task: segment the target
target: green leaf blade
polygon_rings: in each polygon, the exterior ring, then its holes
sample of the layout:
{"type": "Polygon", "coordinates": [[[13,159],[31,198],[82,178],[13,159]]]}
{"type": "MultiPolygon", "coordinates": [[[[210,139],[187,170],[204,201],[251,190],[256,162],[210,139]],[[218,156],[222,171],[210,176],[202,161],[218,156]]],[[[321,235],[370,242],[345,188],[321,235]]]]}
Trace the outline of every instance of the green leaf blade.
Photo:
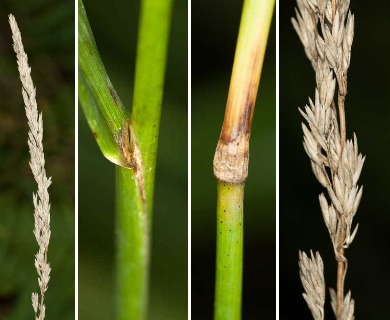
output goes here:
{"type": "Polygon", "coordinates": [[[109,160],[116,164],[124,167],[128,166],[122,154],[120,137],[122,127],[129,115],[114,88],[106,72],[98,51],[82,0],[79,0],[78,18],[79,28],[78,42],[79,46],[79,100],[91,129],[104,156],[109,160]]]}

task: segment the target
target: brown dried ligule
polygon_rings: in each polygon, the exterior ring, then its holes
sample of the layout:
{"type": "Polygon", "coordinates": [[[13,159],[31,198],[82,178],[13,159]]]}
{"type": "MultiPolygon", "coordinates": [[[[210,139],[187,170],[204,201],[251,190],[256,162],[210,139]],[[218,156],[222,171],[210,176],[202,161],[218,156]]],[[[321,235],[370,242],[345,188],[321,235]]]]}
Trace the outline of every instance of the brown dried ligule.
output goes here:
{"type": "Polygon", "coordinates": [[[132,131],[130,120],[126,120],[121,131],[121,138],[120,145],[122,152],[124,158],[128,167],[133,168],[136,166],[136,165],[134,157],[134,135],[132,131]]]}
{"type": "Polygon", "coordinates": [[[214,167],[214,176],[220,181],[232,184],[240,184],[244,183],[248,175],[249,151],[249,134],[244,135],[240,135],[236,138],[226,142],[219,140],[215,154],[213,163],[214,167]]]}
{"type": "Polygon", "coordinates": [[[146,197],[145,190],[143,169],[142,158],[141,152],[135,135],[131,125],[130,119],[126,119],[124,123],[123,127],[121,131],[121,137],[120,146],[122,153],[127,165],[126,167],[133,170],[138,183],[139,188],[142,199],[145,214],[147,213],[146,202],[146,197]]]}

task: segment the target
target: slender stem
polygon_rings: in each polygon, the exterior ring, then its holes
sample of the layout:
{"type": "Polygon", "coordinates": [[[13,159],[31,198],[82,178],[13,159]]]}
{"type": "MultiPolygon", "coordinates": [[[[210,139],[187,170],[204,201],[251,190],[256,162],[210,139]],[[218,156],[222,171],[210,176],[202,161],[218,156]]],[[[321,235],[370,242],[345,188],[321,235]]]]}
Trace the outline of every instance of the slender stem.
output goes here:
{"type": "MultiPolygon", "coordinates": [[[[340,320],[341,318],[341,312],[343,304],[344,296],[344,292],[343,294],[344,289],[344,285],[343,281],[344,277],[344,262],[342,261],[338,261],[337,266],[338,264],[337,271],[337,319],[340,320]]],[[[344,253],[344,248],[339,249],[339,254],[343,255],[344,253]]]]}
{"type": "Polygon", "coordinates": [[[154,183],[157,153],[158,139],[163,92],[165,73],[165,69],[169,37],[169,32],[173,0],[142,0],[141,13],[139,32],[139,38],[137,46],[137,54],[134,93],[132,112],[132,123],[135,135],[137,138],[142,156],[145,185],[146,204],[149,218],[151,217],[153,199],[154,183]]]}
{"type": "Polygon", "coordinates": [[[339,88],[338,97],[339,123],[340,121],[340,134],[341,152],[340,154],[342,155],[343,150],[346,139],[346,129],[345,108],[345,98],[347,91],[347,77],[346,75],[337,73],[336,76],[339,88]]]}
{"type": "MultiPolygon", "coordinates": [[[[346,139],[346,130],[345,107],[345,98],[347,90],[347,79],[346,75],[342,74],[338,74],[336,75],[339,87],[338,98],[339,121],[340,125],[340,163],[342,160],[344,147],[346,139]]],[[[344,248],[342,244],[338,250],[337,277],[337,320],[341,320],[341,315],[344,298],[344,282],[346,274],[347,268],[347,261],[344,255],[344,248]]],[[[339,219],[340,223],[341,233],[341,243],[344,244],[346,233],[347,226],[346,225],[345,218],[342,214],[339,219]]]]}
{"type": "Polygon", "coordinates": [[[214,174],[218,182],[217,218],[218,216],[215,303],[214,320],[241,320],[242,263],[243,237],[243,208],[244,186],[248,173],[249,151],[249,140],[254,109],[272,16],[275,0],[245,0],[243,8],[228,98],[223,125],[214,158],[214,174]]]}
{"type": "MultiPolygon", "coordinates": [[[[338,256],[339,256],[337,264],[337,316],[337,320],[341,320],[341,314],[344,298],[344,282],[347,270],[347,261],[344,255],[345,248],[342,245],[338,250],[338,256]]],[[[340,236],[342,240],[341,243],[344,243],[345,239],[346,227],[345,217],[341,215],[340,219],[341,229],[341,234],[340,236]]]]}
{"type": "Polygon", "coordinates": [[[344,101],[345,97],[343,97],[339,96],[338,103],[339,112],[340,128],[340,136],[341,142],[340,140],[341,148],[341,154],[342,154],[344,146],[346,139],[346,125],[345,116],[344,101]]]}
{"type": "Polygon", "coordinates": [[[117,297],[118,301],[117,319],[121,320],[130,319],[146,319],[146,312],[148,292],[149,230],[147,217],[144,213],[143,203],[138,192],[137,181],[132,170],[116,166],[116,183],[117,221],[116,225],[117,249],[117,297]]]}
{"type": "Polygon", "coordinates": [[[214,159],[214,174],[218,180],[236,184],[244,183],[248,173],[249,149],[249,140],[253,114],[267,42],[273,11],[275,0],[245,0],[243,8],[235,56],[229,91],[224,120],[217,148],[214,159]]]}
{"type": "MultiPolygon", "coordinates": [[[[117,281],[118,291],[117,320],[143,320],[147,318],[149,276],[150,242],[150,233],[152,221],[152,210],[158,139],[167,52],[172,4],[171,0],[164,1],[156,0],[143,0],[141,4],[141,12],[137,53],[134,93],[131,121],[131,128],[137,143],[137,152],[141,159],[138,165],[132,170],[117,167],[117,243],[118,259],[117,263],[118,273],[117,281]]],[[[128,149],[130,158],[134,156],[133,151],[128,149]]]]}
{"type": "Polygon", "coordinates": [[[147,306],[149,267],[150,235],[155,171],[159,129],[171,15],[173,0],[142,0],[137,51],[134,97],[131,118],[129,111],[125,109],[111,83],[106,72],[98,52],[82,1],[78,0],[79,8],[79,82],[80,100],[91,129],[103,154],[110,160],[120,166],[116,166],[117,192],[116,197],[117,231],[117,319],[122,320],[144,320],[147,316],[147,306]]]}
{"type": "Polygon", "coordinates": [[[218,182],[218,189],[217,216],[217,257],[216,274],[217,272],[215,295],[215,303],[214,320],[236,320],[241,318],[242,269],[243,249],[243,209],[244,185],[235,185],[218,182]]]}

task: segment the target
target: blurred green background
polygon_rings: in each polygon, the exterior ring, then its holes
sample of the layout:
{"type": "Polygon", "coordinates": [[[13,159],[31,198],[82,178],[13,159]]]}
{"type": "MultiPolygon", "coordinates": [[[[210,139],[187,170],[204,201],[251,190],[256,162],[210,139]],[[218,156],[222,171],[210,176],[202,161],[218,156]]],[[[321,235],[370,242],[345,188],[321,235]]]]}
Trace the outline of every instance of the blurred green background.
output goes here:
{"type": "Polygon", "coordinates": [[[3,0],[0,5],[0,90],[1,94],[0,113],[0,319],[32,319],[34,314],[31,304],[31,293],[38,290],[37,274],[34,265],[34,255],[38,248],[33,232],[33,212],[32,193],[36,191],[37,187],[29,166],[30,157],[27,142],[28,127],[21,92],[21,88],[8,20],[8,14],[13,12],[21,30],[24,46],[29,58],[34,83],[37,88],[37,98],[38,108],[43,114],[44,135],[43,140],[46,162],[46,169],[48,176],[52,176],[53,183],[49,190],[51,203],[51,228],[52,232],[48,255],[48,259],[52,269],[48,290],[45,296],[47,319],[74,319],[74,263],[74,90],[74,1],[50,1],[46,0],[26,1],[3,0]]]}
{"type": "MultiPolygon", "coordinates": [[[[167,319],[171,320],[187,318],[187,218],[188,213],[187,190],[187,123],[187,93],[188,89],[187,74],[187,0],[175,0],[173,9],[171,29],[159,141],[155,191],[151,271],[151,283],[149,311],[149,319],[167,319]]],[[[88,127],[82,111],[79,107],[79,319],[114,319],[115,296],[115,235],[114,231],[115,213],[114,193],[115,189],[114,178],[115,166],[103,157],[88,127]]],[[[125,106],[130,107],[132,102],[132,96],[139,11],[139,1],[112,0],[109,4],[105,1],[84,1],[84,3],[96,42],[107,71],[125,106]]]]}
{"type": "MultiPolygon", "coordinates": [[[[390,3],[384,0],[377,0],[373,6],[366,2],[351,0],[351,8],[355,16],[355,32],[350,69],[348,75],[348,93],[346,99],[347,137],[351,137],[356,131],[360,152],[368,156],[359,183],[364,185],[363,198],[354,221],[359,223],[359,230],[354,241],[346,253],[349,263],[346,286],[356,301],[355,315],[356,319],[389,319],[388,289],[390,282],[388,275],[390,238],[389,233],[390,218],[389,209],[390,205],[389,188],[390,172],[385,165],[390,162],[390,153],[388,149],[390,138],[389,124],[390,112],[388,95],[390,86],[390,66],[389,57],[390,43],[388,39],[390,3]]],[[[308,96],[313,97],[315,84],[314,73],[290,21],[294,13],[294,1],[288,2],[280,3],[280,179],[280,319],[312,319],[301,293],[303,289],[299,279],[298,266],[298,250],[318,250],[324,260],[326,285],[334,287],[336,282],[336,264],[328,232],[323,221],[318,201],[318,195],[323,189],[312,174],[308,158],[302,147],[303,136],[300,123],[304,120],[297,110],[308,102],[308,96]]],[[[326,318],[333,319],[328,296],[327,295],[326,310],[326,318]]]]}
{"type": "MultiPolygon", "coordinates": [[[[200,0],[192,2],[192,104],[191,118],[192,128],[191,132],[192,150],[191,189],[192,197],[191,237],[192,277],[192,319],[212,319],[214,295],[216,212],[216,183],[213,173],[213,158],[222,125],[230,80],[242,6],[242,1],[229,1],[229,5],[217,0],[200,0]]],[[[244,219],[245,223],[244,244],[243,319],[270,319],[275,317],[276,304],[275,273],[276,268],[275,259],[276,184],[275,158],[276,150],[275,124],[276,120],[276,99],[275,19],[273,19],[253,121],[250,152],[249,174],[245,190],[245,202],[244,219]]]]}

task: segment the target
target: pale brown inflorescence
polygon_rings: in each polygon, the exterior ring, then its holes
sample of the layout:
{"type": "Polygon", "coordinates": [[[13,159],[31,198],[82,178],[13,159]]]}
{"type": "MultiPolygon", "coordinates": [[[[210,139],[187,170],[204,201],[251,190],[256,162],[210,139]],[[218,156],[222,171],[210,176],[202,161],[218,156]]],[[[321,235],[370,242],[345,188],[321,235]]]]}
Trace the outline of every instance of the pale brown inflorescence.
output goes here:
{"type": "Polygon", "coordinates": [[[354,303],[349,292],[343,299],[343,290],[339,285],[343,286],[347,265],[347,260],[344,255],[344,249],[350,245],[356,235],[357,227],[352,231],[353,220],[361,199],[363,188],[357,184],[365,159],[358,151],[357,139],[355,133],[352,140],[346,140],[346,132],[344,106],[344,102],[347,91],[347,72],[350,64],[351,50],[354,33],[354,17],[349,10],[350,0],[297,0],[296,18],[291,21],[302,43],[316,75],[316,87],[314,101],[310,99],[304,110],[298,109],[308,124],[302,124],[304,135],[304,148],[310,159],[313,172],[320,183],[327,191],[330,203],[323,193],[319,196],[319,200],[324,220],[329,232],[336,258],[339,264],[340,280],[338,284],[338,296],[333,290],[331,296],[334,311],[338,319],[345,320],[353,319],[354,303]],[[343,305],[337,305],[339,300],[343,305]]]}
{"type": "Polygon", "coordinates": [[[30,129],[28,135],[28,143],[31,157],[30,166],[38,186],[37,194],[33,194],[33,199],[35,210],[34,215],[35,225],[33,231],[39,247],[39,249],[35,257],[35,265],[38,275],[38,280],[40,291],[40,298],[37,292],[32,294],[32,303],[36,320],[43,320],[45,317],[45,312],[44,295],[48,287],[51,269],[47,259],[47,255],[51,232],[50,229],[50,206],[48,189],[51,183],[51,178],[47,178],[45,168],[45,161],[42,142],[43,134],[43,129],[42,114],[38,114],[36,99],[36,91],[31,78],[31,69],[28,64],[28,59],[23,46],[20,32],[15,19],[13,15],[9,15],[9,21],[12,32],[15,54],[16,52],[19,73],[22,84],[22,92],[28,124],[30,129]]]}

